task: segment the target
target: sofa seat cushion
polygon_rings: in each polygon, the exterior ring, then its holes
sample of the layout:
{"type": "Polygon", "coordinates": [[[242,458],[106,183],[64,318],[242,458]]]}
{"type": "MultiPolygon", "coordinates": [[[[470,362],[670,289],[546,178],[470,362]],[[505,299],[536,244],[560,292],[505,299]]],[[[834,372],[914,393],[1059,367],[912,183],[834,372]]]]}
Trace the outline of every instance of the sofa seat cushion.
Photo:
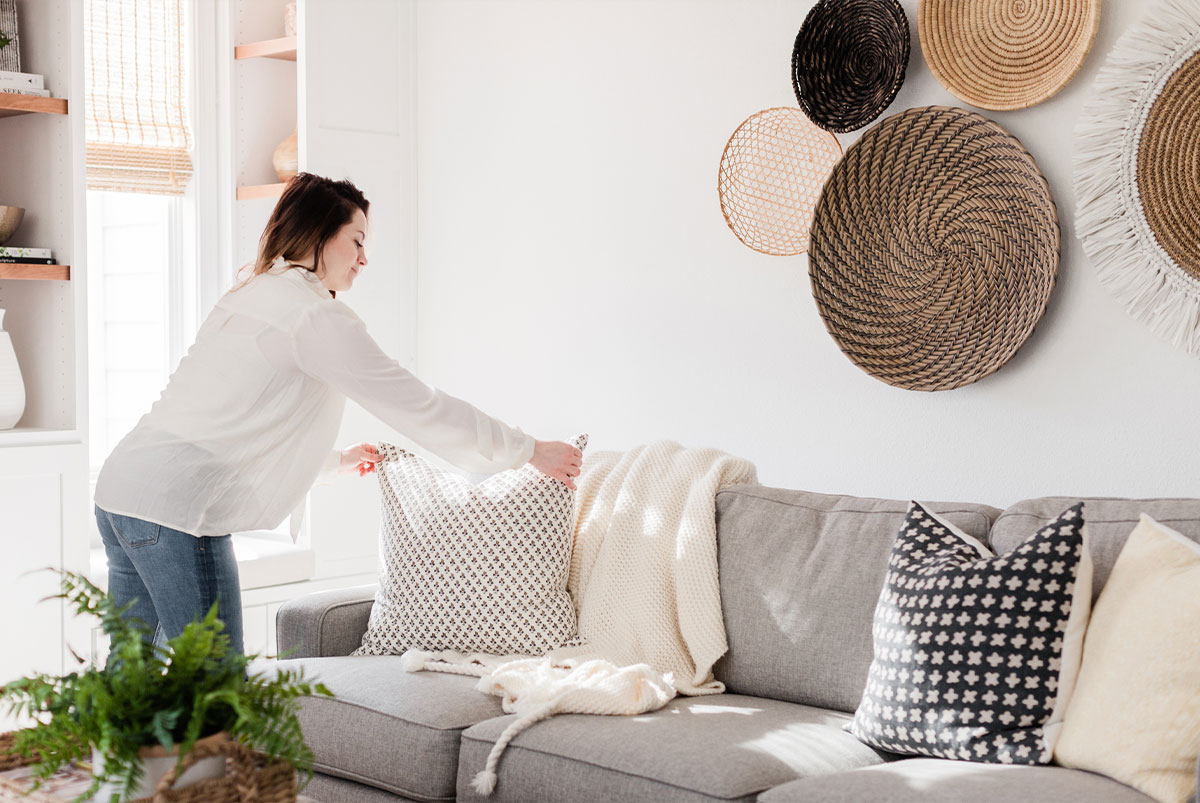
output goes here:
{"type": "Polygon", "coordinates": [[[998,801],[1053,801],[1063,803],[1151,803],[1151,799],[1132,788],[1093,773],[1050,766],[988,764],[928,758],[914,758],[842,773],[802,779],[775,788],[759,796],[760,803],[794,803],[816,801],[823,803],[868,803],[875,800],[893,803],[952,803],[998,801]]]}
{"type": "Polygon", "coordinates": [[[303,699],[299,716],[306,740],[315,754],[314,770],[376,787],[409,798],[428,801],[454,800],[461,731],[471,725],[503,715],[499,698],[474,690],[477,678],[430,672],[409,673],[402,669],[399,656],[340,656],[273,661],[280,668],[303,668],[307,677],[323,682],[337,698],[314,697],[303,699]]]}
{"type": "Polygon", "coordinates": [[[727,694],[676,698],[659,711],[637,716],[560,715],[537,723],[514,738],[498,764],[498,783],[491,797],[483,798],[470,785],[483,767],[496,740],[515,717],[507,716],[476,725],[463,732],[458,781],[459,800],[518,801],[543,800],[647,800],[664,801],[753,800],[759,792],[796,778],[838,772],[882,762],[884,757],[842,730],[851,717],[843,713],[762,698],[727,694]]]}

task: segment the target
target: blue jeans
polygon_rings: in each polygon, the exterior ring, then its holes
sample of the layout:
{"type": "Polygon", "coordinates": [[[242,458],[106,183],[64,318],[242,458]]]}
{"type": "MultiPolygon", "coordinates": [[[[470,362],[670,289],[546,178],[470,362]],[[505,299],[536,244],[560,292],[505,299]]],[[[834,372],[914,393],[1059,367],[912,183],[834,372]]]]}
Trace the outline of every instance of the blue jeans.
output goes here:
{"type": "Polygon", "coordinates": [[[134,601],[126,616],[141,619],[154,634],[154,641],[160,644],[180,634],[187,624],[204,617],[214,602],[218,602],[218,615],[230,640],[230,652],[243,653],[243,619],[238,569],[230,535],[199,537],[141,519],[108,512],[96,506],[95,513],[107,556],[109,595],[119,607],[134,601]]]}

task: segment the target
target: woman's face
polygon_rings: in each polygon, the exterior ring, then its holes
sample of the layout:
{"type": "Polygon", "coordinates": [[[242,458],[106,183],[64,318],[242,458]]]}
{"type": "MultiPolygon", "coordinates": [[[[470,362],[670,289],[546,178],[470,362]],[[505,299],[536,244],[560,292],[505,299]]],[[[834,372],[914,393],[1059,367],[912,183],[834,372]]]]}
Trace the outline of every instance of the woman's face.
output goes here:
{"type": "Polygon", "coordinates": [[[328,290],[342,292],[351,289],[354,280],[367,263],[367,258],[364,246],[367,229],[367,218],[361,209],[356,209],[353,218],[326,242],[322,255],[322,265],[317,268],[317,275],[328,290]]]}

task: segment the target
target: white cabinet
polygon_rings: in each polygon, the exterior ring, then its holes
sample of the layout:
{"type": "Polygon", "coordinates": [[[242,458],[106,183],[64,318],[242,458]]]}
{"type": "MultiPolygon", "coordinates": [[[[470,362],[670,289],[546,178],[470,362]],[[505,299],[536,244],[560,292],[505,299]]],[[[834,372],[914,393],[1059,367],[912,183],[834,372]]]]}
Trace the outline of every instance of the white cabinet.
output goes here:
{"type": "Polygon", "coordinates": [[[243,609],[243,630],[244,650],[246,654],[264,654],[268,652],[268,618],[267,605],[245,605],[243,609]]]}
{"type": "MultiPolygon", "coordinates": [[[[64,568],[81,571],[86,560],[86,549],[73,548],[86,531],[85,510],[80,502],[87,497],[86,456],[82,444],[0,449],[0,645],[0,682],[38,672],[60,674],[69,659],[63,645],[68,643],[81,654],[87,654],[89,646],[89,624],[64,615],[64,602],[48,598],[60,592],[60,576],[56,571],[64,568]]],[[[14,724],[0,712],[0,731],[14,724]]]]}

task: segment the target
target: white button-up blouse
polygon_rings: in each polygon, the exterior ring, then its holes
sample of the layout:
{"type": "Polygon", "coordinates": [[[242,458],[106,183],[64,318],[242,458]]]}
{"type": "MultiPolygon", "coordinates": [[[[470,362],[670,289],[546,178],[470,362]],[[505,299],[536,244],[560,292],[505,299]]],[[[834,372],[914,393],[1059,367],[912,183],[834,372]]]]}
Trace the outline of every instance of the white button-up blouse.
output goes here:
{"type": "Polygon", "coordinates": [[[533,456],[534,439],[457,398],[430,387],[382,351],[354,311],[332,295],[312,272],[280,263],[223,296],[199,329],[196,340],[151,408],[114,449],[99,472],[94,503],[108,512],[140,518],[198,536],[277,527],[291,511],[293,540],[298,534],[305,496],[311,485],[333,480],[341,454],[334,448],[347,396],[422,448],[471,473],[488,474],[521,466],[533,456]]]}

